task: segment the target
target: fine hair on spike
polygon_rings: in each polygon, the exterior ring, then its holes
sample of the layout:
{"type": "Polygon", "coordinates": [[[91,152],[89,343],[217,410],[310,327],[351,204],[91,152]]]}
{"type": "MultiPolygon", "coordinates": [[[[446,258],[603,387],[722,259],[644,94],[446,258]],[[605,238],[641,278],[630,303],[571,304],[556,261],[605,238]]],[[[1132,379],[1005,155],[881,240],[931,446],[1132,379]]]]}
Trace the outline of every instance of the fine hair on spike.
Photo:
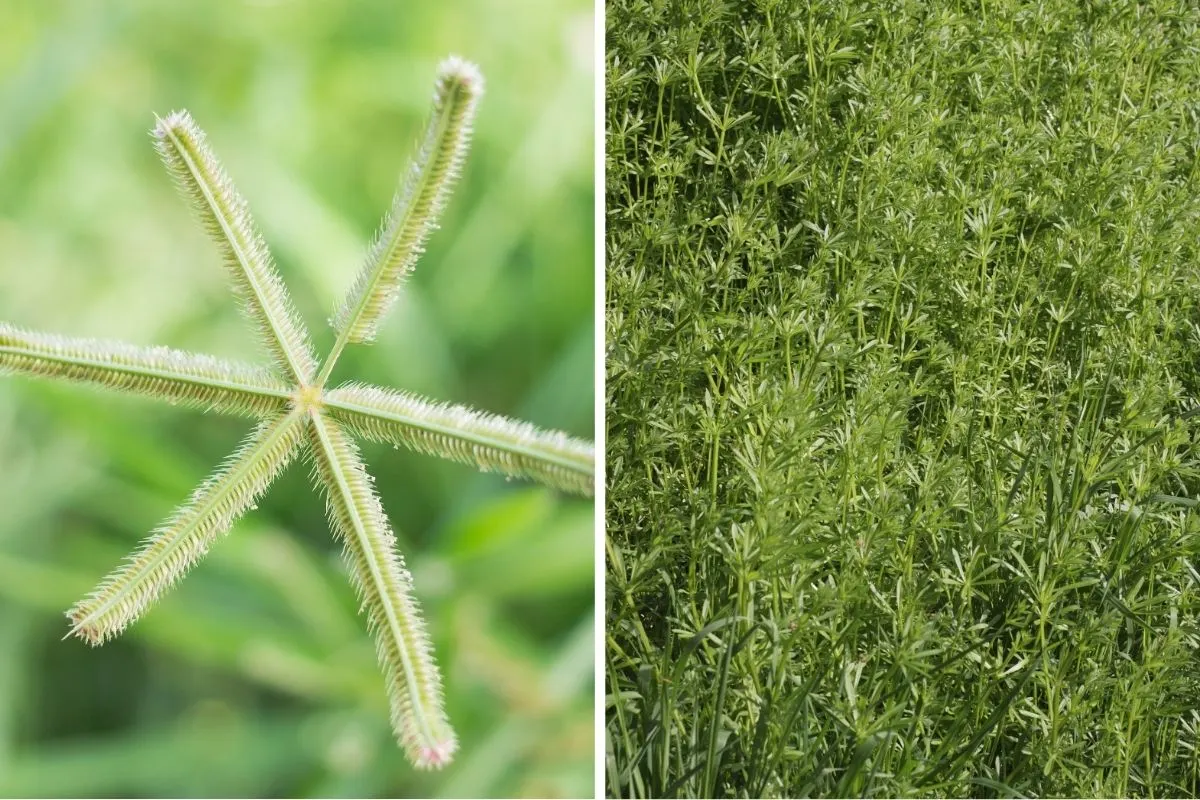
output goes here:
{"type": "Polygon", "coordinates": [[[256,365],[248,365],[162,347],[139,347],[121,342],[74,338],[28,331],[0,322],[0,371],[80,382],[161,399],[191,407],[257,417],[283,412],[287,408],[289,389],[274,373],[256,365]]]}
{"type": "Polygon", "coordinates": [[[342,541],[350,573],[376,641],[379,664],[384,674],[391,707],[392,725],[399,741],[416,767],[442,767],[456,750],[456,738],[446,718],[440,678],[419,608],[412,593],[412,579],[396,549],[395,539],[356,446],[335,421],[311,413],[308,424],[310,451],[316,474],[326,488],[327,510],[331,522],[342,541]]]}
{"type": "Polygon", "coordinates": [[[456,405],[431,402],[416,395],[357,384],[346,384],[326,394],[325,403],[331,415],[357,434],[371,440],[391,443],[510,476],[534,479],[561,490],[590,496],[594,490],[594,449],[591,444],[556,431],[544,431],[530,424],[456,405]]]}
{"type": "Polygon", "coordinates": [[[154,132],[157,150],[180,190],[219,247],[244,311],[283,374],[296,381],[309,382],[315,369],[315,359],[306,332],[294,310],[265,243],[254,224],[247,205],[209,146],[205,134],[186,111],[175,111],[157,122],[154,132]]]}
{"type": "Polygon", "coordinates": [[[257,499],[297,453],[303,434],[302,415],[294,413],[261,423],[223,467],[196,490],[188,503],[181,507],[143,542],[142,547],[67,613],[74,633],[92,644],[98,644],[117,634],[135,620],[198,560],[206,553],[215,539],[226,531],[257,499]]]}
{"type": "Polygon", "coordinates": [[[335,313],[333,324],[343,342],[364,342],[374,338],[379,322],[391,306],[401,285],[413,268],[446,203],[450,191],[460,172],[468,150],[477,103],[483,91],[483,80],[477,66],[453,55],[439,66],[430,117],[419,149],[370,249],[366,263],[359,273],[353,286],[335,313]]]}

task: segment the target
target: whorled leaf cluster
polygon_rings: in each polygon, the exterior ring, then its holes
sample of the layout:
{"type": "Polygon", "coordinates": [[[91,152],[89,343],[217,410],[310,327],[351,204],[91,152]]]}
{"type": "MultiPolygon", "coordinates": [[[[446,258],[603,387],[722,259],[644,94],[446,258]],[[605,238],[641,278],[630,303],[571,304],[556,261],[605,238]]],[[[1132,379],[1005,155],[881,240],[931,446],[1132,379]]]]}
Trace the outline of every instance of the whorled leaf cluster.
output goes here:
{"type": "Polygon", "coordinates": [[[607,791],[617,797],[1196,796],[1200,791],[1200,428],[1200,303],[1200,5],[1182,2],[1036,0],[809,0],[611,0],[606,5],[606,309],[607,791]]]}

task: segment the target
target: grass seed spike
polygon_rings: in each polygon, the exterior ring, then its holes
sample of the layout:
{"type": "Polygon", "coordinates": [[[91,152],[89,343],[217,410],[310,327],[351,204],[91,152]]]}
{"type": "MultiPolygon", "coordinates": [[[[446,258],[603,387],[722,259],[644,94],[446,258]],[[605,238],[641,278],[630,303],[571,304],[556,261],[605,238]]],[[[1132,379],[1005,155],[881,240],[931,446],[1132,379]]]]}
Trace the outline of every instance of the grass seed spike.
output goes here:
{"type": "Polygon", "coordinates": [[[330,522],[343,545],[352,579],[366,613],[386,683],[395,734],[415,767],[437,769],[450,761],[458,745],[443,708],[441,680],[411,583],[385,514],[351,433],[518,477],[534,479],[564,491],[591,496],[594,483],[594,451],[590,443],[524,423],[375,386],[352,382],[329,390],[326,384],[345,345],[370,341],[434,228],[465,158],[483,79],[475,66],[452,56],[439,67],[432,111],[418,154],[398,191],[364,267],[335,314],[336,344],[319,367],[308,336],[245,202],[208,145],[205,135],[185,110],[158,120],[152,134],[164,163],[219,248],[243,311],[272,359],[269,369],[176,350],[31,332],[0,322],[0,371],[80,382],[260,420],[256,428],[209,479],[85,598],[67,612],[72,633],[97,646],[132,624],[247,511],[292,460],[302,453],[312,462],[314,482],[324,488],[330,522]]]}

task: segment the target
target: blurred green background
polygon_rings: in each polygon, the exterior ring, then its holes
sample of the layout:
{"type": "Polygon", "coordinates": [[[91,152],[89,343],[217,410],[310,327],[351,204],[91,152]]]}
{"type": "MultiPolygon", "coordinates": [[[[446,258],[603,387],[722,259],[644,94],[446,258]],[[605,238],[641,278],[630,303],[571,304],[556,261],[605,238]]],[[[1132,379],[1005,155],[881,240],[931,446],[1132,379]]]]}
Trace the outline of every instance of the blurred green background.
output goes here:
{"type": "MultiPolygon", "coordinates": [[[[593,437],[593,97],[591,0],[388,2],[63,2],[0,0],[0,319],[28,328],[180,347],[242,359],[263,359],[235,309],[216,255],[157,161],[148,137],[153,115],[184,106],[194,114],[250,204],[322,353],[333,340],[325,320],[357,269],[422,125],[438,59],[453,52],[480,63],[487,81],[472,158],[440,229],[375,345],[348,350],[337,372],[593,437]]],[[[0,795],[584,796],[593,792],[593,504],[388,447],[363,447],[413,573],[445,674],[449,711],[461,739],[460,757],[443,773],[415,773],[392,742],[376,659],[305,467],[293,465],[259,505],[153,611],[121,638],[97,650],[67,639],[63,611],[95,583],[231,451],[252,424],[87,389],[6,377],[0,383],[0,795]]]]}

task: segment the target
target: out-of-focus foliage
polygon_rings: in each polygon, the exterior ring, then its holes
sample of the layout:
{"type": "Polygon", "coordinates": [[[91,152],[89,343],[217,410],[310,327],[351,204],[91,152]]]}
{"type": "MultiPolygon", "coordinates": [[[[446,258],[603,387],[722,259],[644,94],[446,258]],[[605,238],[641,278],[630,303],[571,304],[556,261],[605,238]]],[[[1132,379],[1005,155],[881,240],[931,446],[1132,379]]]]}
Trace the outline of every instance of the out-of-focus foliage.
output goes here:
{"type": "MultiPolygon", "coordinates": [[[[437,61],[453,51],[480,63],[488,82],[471,159],[441,227],[374,346],[348,350],[338,372],[592,436],[592,12],[590,2],[341,2],[81,3],[2,0],[0,4],[0,318],[25,327],[178,347],[262,362],[229,297],[217,256],[164,174],[145,134],[157,114],[186,106],[206,129],[253,209],[300,309],[327,350],[333,332],[319,325],[351,282],[420,130],[437,61]]],[[[122,638],[98,650],[67,640],[61,613],[174,507],[248,429],[245,420],[196,413],[75,387],[0,380],[0,732],[0,795],[585,795],[592,790],[592,504],[404,451],[369,445],[364,451],[412,569],[446,676],[448,704],[463,746],[457,761],[443,773],[415,774],[391,739],[381,677],[320,503],[297,465],[180,586],[122,638]]]]}

